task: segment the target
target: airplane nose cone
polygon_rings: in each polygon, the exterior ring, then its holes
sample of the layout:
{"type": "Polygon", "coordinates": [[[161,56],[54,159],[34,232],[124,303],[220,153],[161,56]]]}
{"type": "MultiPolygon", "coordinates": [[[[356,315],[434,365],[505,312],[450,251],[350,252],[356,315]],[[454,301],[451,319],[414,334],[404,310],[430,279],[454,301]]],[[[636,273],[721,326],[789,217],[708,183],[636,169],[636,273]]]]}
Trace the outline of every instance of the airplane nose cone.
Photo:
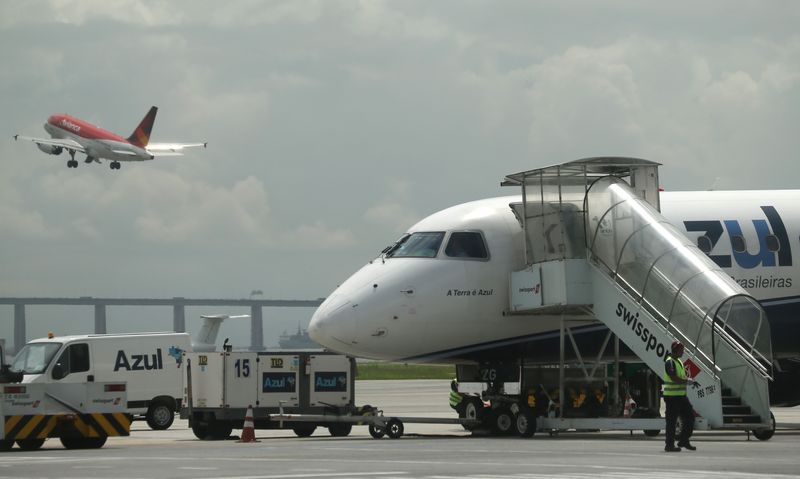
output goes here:
{"type": "Polygon", "coordinates": [[[308,329],[309,335],[315,342],[333,350],[348,353],[354,343],[355,331],[355,312],[350,301],[338,295],[333,295],[324,301],[313,315],[308,329]]]}

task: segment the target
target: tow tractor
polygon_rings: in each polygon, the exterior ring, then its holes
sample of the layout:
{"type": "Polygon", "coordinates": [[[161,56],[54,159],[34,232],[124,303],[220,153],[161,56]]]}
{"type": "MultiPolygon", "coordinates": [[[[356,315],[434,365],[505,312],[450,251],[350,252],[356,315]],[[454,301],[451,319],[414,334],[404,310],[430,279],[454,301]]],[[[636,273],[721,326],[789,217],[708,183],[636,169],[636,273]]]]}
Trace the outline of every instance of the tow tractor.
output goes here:
{"type": "Polygon", "coordinates": [[[21,382],[24,375],[9,370],[9,366],[4,364],[2,348],[0,346],[0,418],[4,427],[0,429],[0,451],[10,451],[15,443],[22,450],[35,450],[41,448],[47,438],[58,438],[66,449],[90,449],[102,447],[109,436],[129,436],[131,417],[125,413],[127,398],[125,383],[98,383],[94,382],[65,384],[27,384],[21,382]]]}

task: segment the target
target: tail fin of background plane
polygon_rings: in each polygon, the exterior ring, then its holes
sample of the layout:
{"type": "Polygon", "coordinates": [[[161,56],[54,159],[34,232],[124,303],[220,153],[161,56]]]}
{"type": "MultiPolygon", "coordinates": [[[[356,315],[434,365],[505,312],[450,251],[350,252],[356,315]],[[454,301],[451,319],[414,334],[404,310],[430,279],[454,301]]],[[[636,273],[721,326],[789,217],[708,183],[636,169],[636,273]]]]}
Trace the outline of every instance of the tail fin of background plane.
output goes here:
{"type": "Polygon", "coordinates": [[[156,106],[152,106],[148,112],[134,131],[128,139],[130,143],[141,148],[145,148],[148,144],[151,132],[158,108],[156,106]]]}

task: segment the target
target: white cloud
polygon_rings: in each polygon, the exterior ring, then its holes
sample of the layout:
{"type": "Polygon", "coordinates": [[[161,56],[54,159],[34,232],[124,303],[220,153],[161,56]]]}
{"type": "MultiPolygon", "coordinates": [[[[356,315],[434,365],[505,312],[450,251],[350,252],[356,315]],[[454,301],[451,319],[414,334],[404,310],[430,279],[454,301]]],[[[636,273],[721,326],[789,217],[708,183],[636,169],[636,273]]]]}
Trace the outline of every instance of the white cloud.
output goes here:
{"type": "Polygon", "coordinates": [[[400,180],[390,180],[386,187],[386,192],[384,196],[364,213],[364,218],[371,223],[378,225],[386,229],[393,234],[397,234],[403,232],[410,226],[419,221],[420,217],[410,205],[410,192],[411,186],[408,181],[400,180]]]}
{"type": "Polygon", "coordinates": [[[722,108],[743,107],[749,109],[757,108],[760,103],[760,96],[759,85],[748,73],[741,71],[730,73],[725,73],[720,80],[713,82],[705,88],[700,99],[710,108],[722,108]]]}

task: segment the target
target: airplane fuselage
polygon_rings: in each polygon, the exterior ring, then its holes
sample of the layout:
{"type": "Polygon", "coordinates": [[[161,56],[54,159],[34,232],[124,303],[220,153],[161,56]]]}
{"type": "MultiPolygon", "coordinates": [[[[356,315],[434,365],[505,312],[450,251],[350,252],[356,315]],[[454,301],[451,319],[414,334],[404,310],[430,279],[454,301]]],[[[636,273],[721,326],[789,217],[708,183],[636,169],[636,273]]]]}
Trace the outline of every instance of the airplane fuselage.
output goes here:
{"type": "Polygon", "coordinates": [[[44,126],[45,131],[54,139],[61,139],[74,141],[85,149],[87,156],[98,159],[102,158],[114,161],[139,161],[150,160],[154,157],[143,148],[135,146],[123,137],[79,119],[65,114],[56,114],[49,117],[44,126]]]}
{"type": "MultiPolygon", "coordinates": [[[[508,204],[520,201],[520,197],[501,197],[461,204],[433,214],[410,228],[407,233],[429,232],[438,239],[435,252],[401,257],[382,255],[367,264],[338,287],[320,307],[313,318],[308,331],[314,340],[332,349],[361,357],[390,360],[456,362],[502,356],[506,351],[557,337],[560,317],[509,315],[509,275],[524,267],[523,229],[508,204]],[[457,232],[476,232],[483,239],[487,251],[485,257],[465,258],[447,253],[448,240],[457,232]]],[[[662,213],[762,304],[769,316],[775,357],[800,358],[800,323],[796,315],[800,302],[800,271],[792,253],[800,252],[800,210],[795,207],[800,199],[800,191],[685,192],[661,193],[662,213]]]]}

